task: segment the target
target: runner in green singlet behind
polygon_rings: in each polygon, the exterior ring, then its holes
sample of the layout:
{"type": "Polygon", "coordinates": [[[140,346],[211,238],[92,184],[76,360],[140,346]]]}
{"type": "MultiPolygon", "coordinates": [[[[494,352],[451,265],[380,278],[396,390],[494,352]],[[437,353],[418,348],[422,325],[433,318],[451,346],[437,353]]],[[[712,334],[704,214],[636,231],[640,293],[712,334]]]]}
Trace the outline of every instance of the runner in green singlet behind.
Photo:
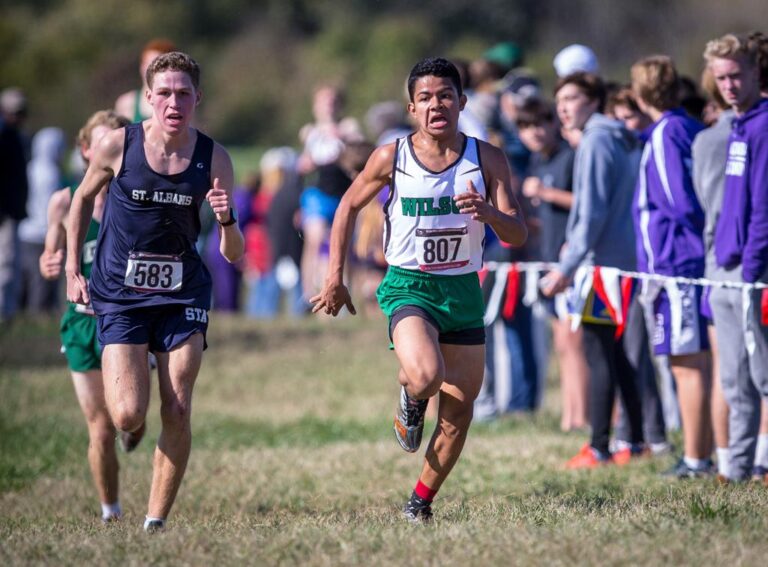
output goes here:
{"type": "MultiPolygon", "coordinates": [[[[106,408],[101,371],[101,351],[96,336],[96,318],[87,306],[70,303],[61,321],[62,349],[67,358],[77,398],[87,422],[89,435],[88,458],[92,474],[102,506],[102,521],[106,522],[118,519],[122,513],[118,497],[118,463],[114,445],[116,432],[106,408]]],[[[66,219],[75,187],[61,189],[51,196],[48,211],[48,226],[44,251],[40,258],[40,271],[46,279],[55,280],[61,275],[64,256],[66,233],[66,219]]],[[[125,126],[129,121],[110,110],[103,110],[92,115],[80,131],[77,140],[84,160],[88,163],[92,150],[102,137],[111,130],[125,126]]],[[[102,193],[89,226],[83,248],[82,271],[88,278],[94,253],[104,201],[102,193]]],[[[121,434],[120,440],[124,450],[129,451],[135,448],[144,433],[143,429],[138,432],[121,434]]]]}

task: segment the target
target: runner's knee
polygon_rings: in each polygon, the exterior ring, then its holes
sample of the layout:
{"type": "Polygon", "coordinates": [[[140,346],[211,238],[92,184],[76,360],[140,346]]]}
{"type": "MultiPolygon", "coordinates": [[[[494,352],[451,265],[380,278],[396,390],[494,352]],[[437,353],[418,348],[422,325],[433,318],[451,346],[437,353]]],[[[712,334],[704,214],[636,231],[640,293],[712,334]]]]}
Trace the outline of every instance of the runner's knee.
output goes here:
{"type": "Polygon", "coordinates": [[[145,412],[138,408],[127,404],[119,404],[112,417],[115,427],[121,431],[132,432],[138,429],[144,423],[146,416],[145,412]]]}
{"type": "Polygon", "coordinates": [[[405,373],[406,383],[406,388],[409,395],[417,399],[424,399],[432,396],[438,393],[445,377],[440,364],[420,364],[408,369],[405,373]]]}
{"type": "Polygon", "coordinates": [[[182,428],[190,426],[190,407],[189,403],[176,399],[172,400],[164,401],[161,406],[161,417],[164,427],[182,428]]]}
{"type": "Polygon", "coordinates": [[[116,430],[114,426],[108,417],[101,417],[88,423],[89,438],[91,446],[96,448],[103,452],[110,449],[114,446],[116,430]]]}

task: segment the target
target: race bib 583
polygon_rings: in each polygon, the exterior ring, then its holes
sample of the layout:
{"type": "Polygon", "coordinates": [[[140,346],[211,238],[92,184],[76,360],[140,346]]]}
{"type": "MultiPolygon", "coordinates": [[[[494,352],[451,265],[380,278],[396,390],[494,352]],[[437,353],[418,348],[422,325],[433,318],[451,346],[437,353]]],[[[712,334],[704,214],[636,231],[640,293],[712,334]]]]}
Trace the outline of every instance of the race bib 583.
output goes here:
{"type": "Polygon", "coordinates": [[[128,259],[124,283],[128,287],[140,291],[177,291],[181,289],[183,278],[183,263],[180,257],[175,255],[164,255],[141,252],[131,252],[128,259]]]}

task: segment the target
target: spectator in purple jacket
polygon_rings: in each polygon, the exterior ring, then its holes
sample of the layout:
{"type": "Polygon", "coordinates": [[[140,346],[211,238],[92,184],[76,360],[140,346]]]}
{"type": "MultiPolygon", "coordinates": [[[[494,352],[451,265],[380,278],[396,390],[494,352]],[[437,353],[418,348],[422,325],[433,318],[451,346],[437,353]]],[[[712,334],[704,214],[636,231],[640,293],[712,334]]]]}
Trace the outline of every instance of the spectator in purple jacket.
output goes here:
{"type": "MultiPolygon", "coordinates": [[[[761,77],[757,43],[730,34],[708,42],[704,56],[721,96],[736,114],[729,139],[722,206],[715,230],[714,243],[716,262],[724,271],[724,279],[749,284],[768,282],[768,100],[761,95],[761,77]]],[[[748,479],[754,462],[760,418],[760,399],[768,397],[768,313],[763,307],[764,290],[747,285],[744,289],[713,288],[710,299],[720,351],[729,355],[720,357],[720,369],[723,392],[730,408],[729,423],[729,480],[740,481],[748,479]]]]}
{"type": "MultiPolygon", "coordinates": [[[[632,88],[641,111],[651,117],[652,123],[645,133],[646,137],[635,194],[633,216],[638,236],[636,250],[639,272],[696,278],[703,276],[705,255],[703,239],[704,213],[694,191],[691,172],[691,147],[694,138],[704,125],[689,117],[680,105],[678,76],[672,60],[663,54],[640,59],[631,68],[632,88]]],[[[655,354],[668,355],[677,387],[684,437],[684,456],[670,472],[670,476],[689,478],[712,474],[712,438],[710,404],[711,388],[706,321],[700,312],[702,287],[668,280],[643,280],[642,297],[655,354]]]]}

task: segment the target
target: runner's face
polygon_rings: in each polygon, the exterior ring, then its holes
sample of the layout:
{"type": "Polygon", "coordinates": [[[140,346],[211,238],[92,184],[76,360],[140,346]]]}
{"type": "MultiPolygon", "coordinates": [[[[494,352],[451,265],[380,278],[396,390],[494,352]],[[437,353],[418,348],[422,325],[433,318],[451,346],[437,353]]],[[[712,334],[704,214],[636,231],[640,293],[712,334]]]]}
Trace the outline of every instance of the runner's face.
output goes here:
{"type": "Polygon", "coordinates": [[[449,78],[428,75],[418,79],[414,85],[413,101],[408,103],[408,111],[420,129],[435,137],[441,137],[447,134],[453,134],[457,129],[459,114],[467,100],[463,94],[460,98],[455,87],[449,78]]]}
{"type": "Polygon", "coordinates": [[[755,66],[750,66],[741,58],[732,59],[728,58],[714,58],[709,63],[709,68],[721,95],[725,102],[739,110],[747,110],[759,96],[759,69],[755,66]]]}
{"type": "Polygon", "coordinates": [[[148,96],[149,103],[153,107],[155,119],[160,123],[164,131],[171,133],[184,131],[188,126],[194,114],[195,108],[199,102],[201,94],[194,86],[188,74],[181,71],[173,71],[169,70],[155,74],[153,84],[148,96]]]}
{"type": "Polygon", "coordinates": [[[575,129],[582,130],[590,117],[597,111],[598,101],[589,99],[579,86],[570,82],[564,86],[557,92],[556,97],[557,112],[563,127],[569,130],[575,129]]]}

